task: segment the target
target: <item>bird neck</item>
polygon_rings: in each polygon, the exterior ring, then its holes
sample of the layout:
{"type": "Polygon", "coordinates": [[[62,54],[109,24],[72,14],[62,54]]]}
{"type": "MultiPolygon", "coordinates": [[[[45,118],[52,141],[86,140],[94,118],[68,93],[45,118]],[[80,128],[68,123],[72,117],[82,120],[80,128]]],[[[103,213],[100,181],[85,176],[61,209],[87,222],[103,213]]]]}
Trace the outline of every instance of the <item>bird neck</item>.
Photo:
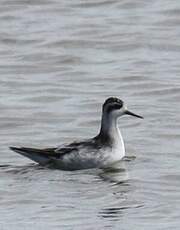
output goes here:
{"type": "Polygon", "coordinates": [[[99,134],[97,137],[105,144],[113,146],[114,145],[118,145],[123,142],[122,137],[120,131],[118,127],[117,118],[110,115],[104,114],[102,114],[101,127],[99,134]]]}

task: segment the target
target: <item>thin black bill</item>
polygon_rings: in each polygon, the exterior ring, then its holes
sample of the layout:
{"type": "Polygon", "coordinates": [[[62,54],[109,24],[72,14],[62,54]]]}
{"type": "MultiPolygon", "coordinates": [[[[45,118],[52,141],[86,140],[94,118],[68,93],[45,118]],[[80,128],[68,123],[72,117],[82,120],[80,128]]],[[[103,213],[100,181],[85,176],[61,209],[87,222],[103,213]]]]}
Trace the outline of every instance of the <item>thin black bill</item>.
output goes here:
{"type": "Polygon", "coordinates": [[[125,114],[129,115],[143,119],[143,117],[134,113],[131,112],[127,110],[126,109],[125,114]]]}

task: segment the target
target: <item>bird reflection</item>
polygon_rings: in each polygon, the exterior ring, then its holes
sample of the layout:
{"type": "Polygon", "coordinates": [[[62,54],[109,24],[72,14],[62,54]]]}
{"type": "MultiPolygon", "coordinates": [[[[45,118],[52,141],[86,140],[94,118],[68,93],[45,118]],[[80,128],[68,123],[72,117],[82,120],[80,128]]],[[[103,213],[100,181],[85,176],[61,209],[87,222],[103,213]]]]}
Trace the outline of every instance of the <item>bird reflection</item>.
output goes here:
{"type": "Polygon", "coordinates": [[[105,208],[103,209],[98,213],[102,216],[100,217],[114,219],[115,221],[116,217],[118,221],[119,218],[118,218],[122,213],[123,215],[123,211],[126,209],[128,209],[131,207],[118,207],[114,208],[105,208]]]}
{"type": "Polygon", "coordinates": [[[114,197],[117,202],[113,203],[107,207],[106,206],[102,208],[101,209],[98,214],[99,217],[111,220],[112,221],[117,221],[123,216],[125,211],[129,209],[139,208],[143,206],[135,202],[137,201],[127,199],[128,195],[129,192],[133,191],[133,187],[132,180],[130,180],[127,167],[130,161],[134,160],[136,158],[133,156],[128,156],[122,161],[117,164],[116,164],[111,167],[104,170],[99,174],[100,178],[106,182],[109,182],[112,187],[112,193],[114,197]]]}
{"type": "Polygon", "coordinates": [[[129,177],[128,171],[126,169],[126,165],[124,161],[120,161],[122,162],[119,162],[113,165],[111,165],[111,167],[105,169],[101,172],[99,174],[100,178],[104,180],[105,181],[111,182],[117,184],[122,184],[128,181],[129,177]]]}
{"type": "Polygon", "coordinates": [[[123,215],[124,211],[129,209],[140,208],[144,206],[142,205],[137,205],[135,206],[131,205],[133,206],[128,206],[116,207],[106,208],[102,209],[99,213],[101,217],[106,218],[108,218],[114,221],[118,220],[116,221],[118,221],[120,216],[123,215]]]}

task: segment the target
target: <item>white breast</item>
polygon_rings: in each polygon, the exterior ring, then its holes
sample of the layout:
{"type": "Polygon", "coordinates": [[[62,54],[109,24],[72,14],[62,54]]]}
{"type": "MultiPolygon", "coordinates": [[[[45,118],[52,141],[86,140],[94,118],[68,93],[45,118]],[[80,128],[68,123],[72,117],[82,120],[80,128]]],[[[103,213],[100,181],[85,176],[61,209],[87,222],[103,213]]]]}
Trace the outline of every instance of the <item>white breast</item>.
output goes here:
{"type": "Polygon", "coordinates": [[[118,135],[116,135],[116,138],[115,143],[112,149],[111,157],[112,161],[115,161],[113,162],[121,160],[125,155],[125,148],[123,139],[121,134],[118,128],[118,135]]]}

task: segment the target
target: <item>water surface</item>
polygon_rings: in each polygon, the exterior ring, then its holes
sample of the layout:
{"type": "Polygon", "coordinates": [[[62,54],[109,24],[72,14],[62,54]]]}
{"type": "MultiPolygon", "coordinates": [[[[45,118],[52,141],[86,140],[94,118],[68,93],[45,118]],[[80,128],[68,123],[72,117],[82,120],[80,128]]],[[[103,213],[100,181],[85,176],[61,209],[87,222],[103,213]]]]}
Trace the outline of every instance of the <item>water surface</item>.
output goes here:
{"type": "Polygon", "coordinates": [[[0,141],[1,150],[0,175],[0,229],[6,230],[11,228],[16,229],[83,229],[88,230],[93,229],[152,230],[179,229],[180,195],[180,160],[179,156],[180,142],[179,104],[180,96],[180,5],[179,1],[161,0],[144,1],[138,0],[107,1],[103,0],[73,1],[37,1],[6,0],[1,2],[0,17],[0,141]],[[7,146],[17,146],[50,147],[81,138],[94,136],[98,132],[101,113],[101,105],[106,97],[113,95],[122,98],[128,105],[129,109],[145,117],[144,121],[128,117],[122,118],[119,123],[125,142],[127,155],[136,157],[135,159],[125,160],[120,166],[121,170],[113,172],[103,172],[99,170],[87,170],[71,172],[44,169],[34,164],[29,160],[10,151],[7,146]]]}

